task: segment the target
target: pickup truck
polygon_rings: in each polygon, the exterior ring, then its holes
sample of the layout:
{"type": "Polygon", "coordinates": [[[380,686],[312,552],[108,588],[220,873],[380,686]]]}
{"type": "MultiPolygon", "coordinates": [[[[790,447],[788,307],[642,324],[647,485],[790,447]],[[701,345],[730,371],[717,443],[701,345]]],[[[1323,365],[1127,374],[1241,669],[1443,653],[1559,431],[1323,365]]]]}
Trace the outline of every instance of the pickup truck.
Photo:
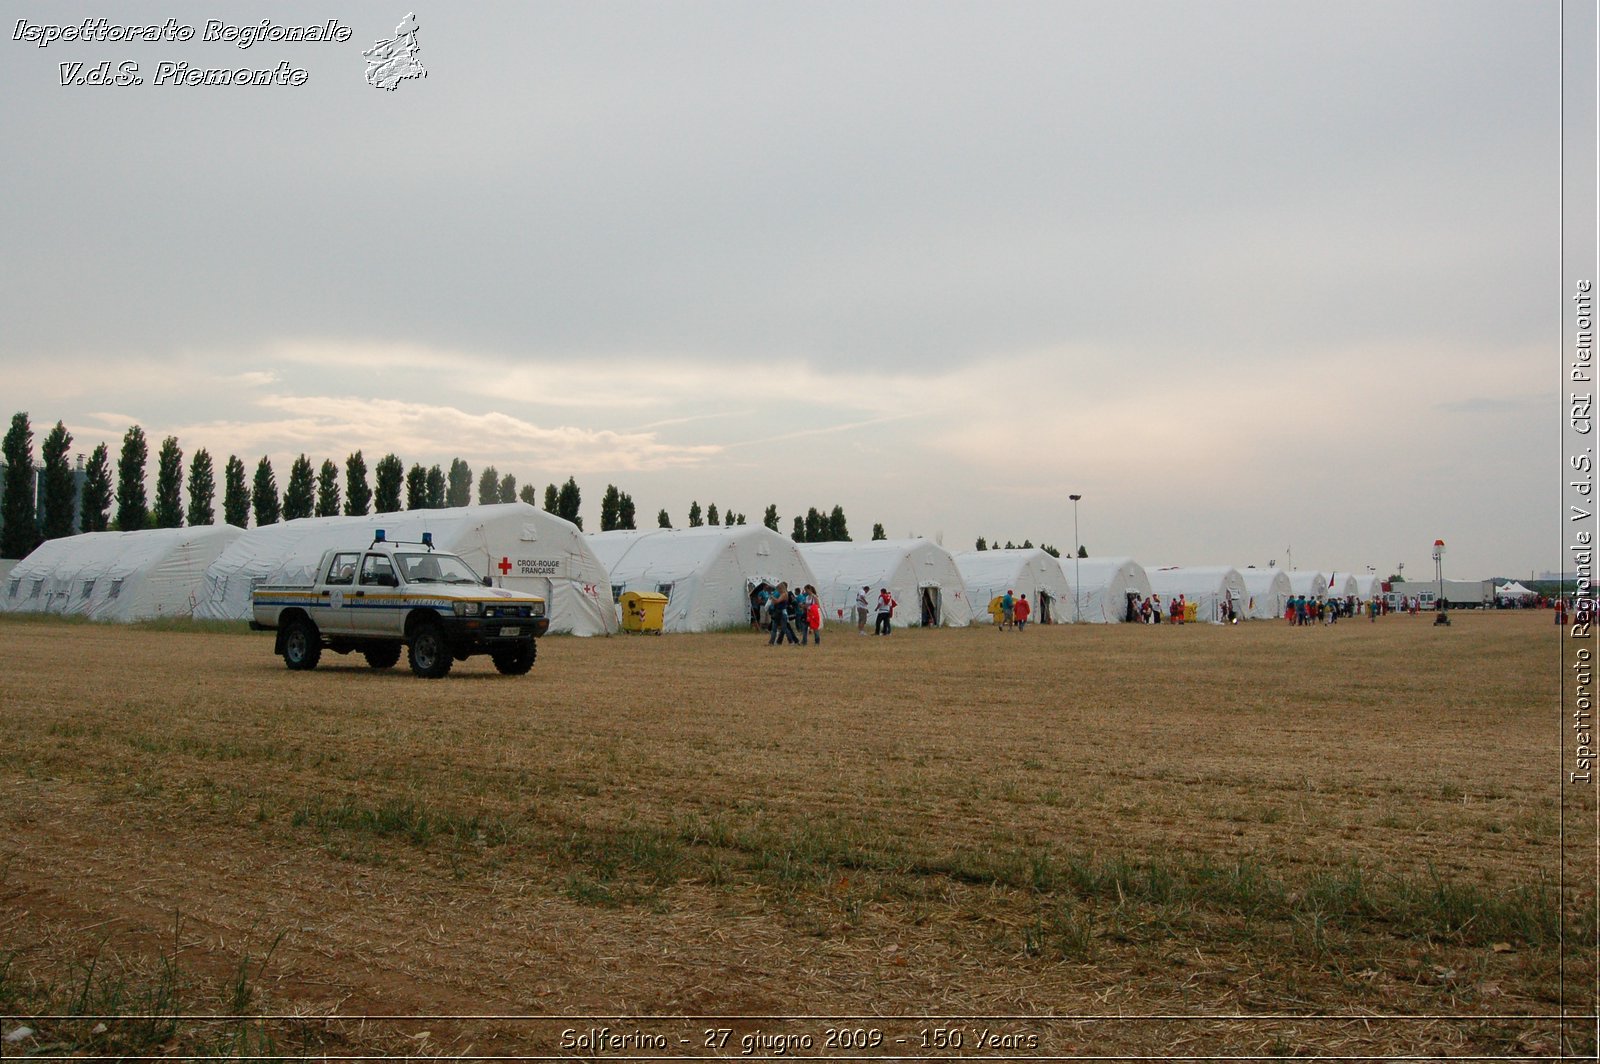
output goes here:
{"type": "Polygon", "coordinates": [[[277,631],[275,649],[290,670],[313,670],[325,649],[344,654],[359,650],[373,669],[388,669],[398,662],[402,646],[409,649],[409,667],[418,678],[443,678],[455,662],[479,654],[490,654],[499,673],[525,675],[536,661],[536,639],[548,630],[545,600],[538,596],[491,586],[458,556],[435,550],[428,535],[420,545],[386,541],[381,531],[368,547],[325,551],[312,584],[259,585],[252,592],[252,629],[277,631]]]}

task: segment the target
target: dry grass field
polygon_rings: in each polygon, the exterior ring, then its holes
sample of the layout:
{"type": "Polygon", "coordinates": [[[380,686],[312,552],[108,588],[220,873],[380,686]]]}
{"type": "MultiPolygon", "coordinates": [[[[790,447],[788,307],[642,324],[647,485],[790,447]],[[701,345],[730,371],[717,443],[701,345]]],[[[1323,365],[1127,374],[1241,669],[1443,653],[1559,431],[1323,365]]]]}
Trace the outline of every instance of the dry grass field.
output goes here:
{"type": "Polygon", "coordinates": [[[237,631],[0,618],[0,1013],[34,1031],[8,1052],[186,1055],[624,1055],[628,1047],[563,1040],[562,1029],[670,1034],[670,1048],[639,1055],[854,1056],[1548,1055],[1594,1051],[1593,1018],[1564,1026],[1552,1016],[1595,1013],[1594,789],[1563,786],[1560,642],[1549,614],[1457,615],[1449,630],[1405,617],[1300,631],[1277,624],[898,632],[885,640],[830,627],[821,648],[770,648],[751,634],[546,640],[530,677],[502,678],[481,658],[432,683],[329,654],[311,674],[285,671],[268,636],[237,631]],[[869,1032],[864,1046],[827,1045],[832,1028],[869,1032]],[[1563,802],[1569,862],[1562,895],[1563,802]],[[705,1030],[732,1032],[710,1050],[705,1030]]]}

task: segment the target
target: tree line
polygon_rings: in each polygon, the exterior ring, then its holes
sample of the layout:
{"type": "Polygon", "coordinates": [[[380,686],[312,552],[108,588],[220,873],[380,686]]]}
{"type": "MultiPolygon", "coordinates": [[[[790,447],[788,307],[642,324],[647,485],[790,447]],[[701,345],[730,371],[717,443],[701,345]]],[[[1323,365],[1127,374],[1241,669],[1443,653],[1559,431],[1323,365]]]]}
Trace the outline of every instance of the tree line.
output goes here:
{"type": "MultiPolygon", "coordinates": [[[[150,443],[141,425],[132,425],[124,435],[114,471],[107,443],[98,444],[87,460],[80,490],[69,458],[73,436],[59,420],[41,443],[40,506],[35,506],[34,438],[28,412],[15,413],[0,449],[6,466],[0,536],[0,557],[22,558],[42,541],[74,534],[74,514],[81,532],[211,525],[216,523],[217,469],[210,451],[200,447],[187,460],[176,436],[164,437],[157,452],[153,500],[146,491],[150,443]]],[[[386,454],[369,470],[361,449],[339,464],[329,457],[316,466],[304,452],[293,461],[281,493],[271,460],[263,454],[251,474],[243,458],[230,454],[223,465],[221,483],[222,522],[242,528],[304,518],[469,506],[473,501],[474,477],[469,464],[457,457],[448,468],[406,464],[395,454],[386,454]]],[[[490,465],[476,477],[476,502],[481,505],[522,501],[582,526],[581,493],[575,477],[539,490],[490,465]]],[[[800,543],[850,539],[843,508],[836,505],[826,514],[814,507],[794,518],[792,538],[800,543]]],[[[601,500],[601,531],[636,528],[633,497],[609,484],[601,500]]],[[[710,504],[705,512],[696,499],[688,510],[688,526],[746,524],[745,515],[710,504]]],[[[768,505],[763,524],[779,531],[777,504],[768,505]]],[[[657,514],[660,528],[674,527],[666,509],[657,514]]],[[[872,539],[885,539],[882,524],[876,524],[872,539]]]]}

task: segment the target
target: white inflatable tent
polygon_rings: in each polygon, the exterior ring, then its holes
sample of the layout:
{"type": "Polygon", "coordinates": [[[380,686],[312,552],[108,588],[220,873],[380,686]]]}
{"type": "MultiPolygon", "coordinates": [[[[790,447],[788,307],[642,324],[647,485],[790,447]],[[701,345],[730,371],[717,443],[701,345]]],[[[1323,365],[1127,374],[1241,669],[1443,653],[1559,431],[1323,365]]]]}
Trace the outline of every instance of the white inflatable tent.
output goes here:
{"type": "Polygon", "coordinates": [[[591,533],[586,537],[592,549],[610,575],[610,610],[624,592],[655,592],[668,596],[662,628],[666,632],[695,632],[747,626],[751,619],[751,593],[762,583],[788,582],[793,587],[816,581],[793,541],[759,524],[668,529],[624,530],[591,533]]]}
{"type": "Polygon", "coordinates": [[[1247,597],[1244,611],[1241,616],[1254,619],[1276,619],[1284,616],[1288,600],[1295,593],[1288,572],[1277,568],[1248,568],[1238,569],[1246,589],[1247,597]]]}
{"type": "Polygon", "coordinates": [[[1310,570],[1290,570],[1288,574],[1291,584],[1292,591],[1295,596],[1307,596],[1313,598],[1326,598],[1329,575],[1320,571],[1310,570]]]}
{"type": "Polygon", "coordinates": [[[826,619],[837,622],[850,615],[856,593],[864,586],[870,586],[869,598],[874,608],[881,588],[887,588],[898,604],[890,622],[893,627],[968,627],[976,608],[968,598],[967,586],[952,554],[931,540],[916,538],[798,544],[800,552],[816,577],[815,581],[826,619]]]}
{"type": "MultiPolygon", "coordinates": [[[[1153,594],[1151,584],[1145,569],[1131,558],[1105,557],[1074,558],[1069,555],[1060,559],[1061,568],[1069,584],[1075,578],[1081,581],[1081,620],[1085,623],[1117,623],[1127,620],[1128,595],[1135,595],[1137,602],[1153,594]]],[[[1074,596],[1075,611],[1080,597],[1074,596]]]]}
{"type": "Polygon", "coordinates": [[[1227,566],[1150,568],[1146,570],[1153,593],[1160,595],[1163,610],[1169,609],[1172,599],[1182,595],[1186,602],[1197,604],[1196,621],[1221,624],[1220,604],[1226,599],[1231,601],[1238,616],[1243,617],[1248,596],[1246,586],[1238,570],[1227,566]]]}
{"type": "Polygon", "coordinates": [[[128,622],[156,618],[191,617],[203,593],[205,570],[243,531],[229,524],[183,528],[89,533],[46,541],[9,571],[0,599],[0,610],[11,612],[47,612],[84,615],[97,620],[128,622]]]}
{"type": "Polygon", "coordinates": [[[1329,574],[1329,582],[1325,583],[1323,592],[1325,597],[1331,599],[1346,599],[1352,596],[1360,597],[1358,580],[1353,574],[1333,572],[1329,574]]]}
{"type": "Polygon", "coordinates": [[[1062,563],[1041,548],[966,550],[952,555],[965,585],[973,619],[980,623],[987,623],[992,619],[985,613],[993,599],[1011,589],[1016,595],[1027,594],[1032,608],[1030,618],[1035,624],[1066,623],[1072,619],[1073,601],[1069,574],[1064,573],[1062,563]]]}
{"type": "Polygon", "coordinates": [[[1382,582],[1375,572],[1355,575],[1356,595],[1359,602],[1367,602],[1380,597],[1383,593],[1382,582]]]}
{"type": "Polygon", "coordinates": [[[607,595],[609,576],[590,548],[588,540],[574,524],[531,505],[519,502],[443,509],[400,511],[374,515],[299,519],[247,530],[215,560],[205,575],[205,593],[195,616],[226,619],[249,618],[251,588],[263,583],[310,583],[325,550],[358,547],[372,543],[376,529],[383,529],[387,540],[417,542],[428,531],[437,549],[459,555],[481,574],[492,577],[496,585],[544,596],[553,632],[586,636],[613,633],[617,628],[615,613],[607,595]]]}

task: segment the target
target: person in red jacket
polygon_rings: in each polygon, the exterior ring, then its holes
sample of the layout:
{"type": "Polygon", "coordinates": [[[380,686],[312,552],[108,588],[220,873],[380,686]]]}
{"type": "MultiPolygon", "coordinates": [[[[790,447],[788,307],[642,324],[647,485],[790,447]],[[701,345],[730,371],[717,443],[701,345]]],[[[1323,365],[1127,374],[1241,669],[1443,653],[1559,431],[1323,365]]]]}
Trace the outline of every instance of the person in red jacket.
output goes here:
{"type": "Polygon", "coordinates": [[[1017,631],[1023,630],[1031,613],[1031,607],[1024,592],[1015,603],[1013,609],[1014,622],[1017,631]]]}

